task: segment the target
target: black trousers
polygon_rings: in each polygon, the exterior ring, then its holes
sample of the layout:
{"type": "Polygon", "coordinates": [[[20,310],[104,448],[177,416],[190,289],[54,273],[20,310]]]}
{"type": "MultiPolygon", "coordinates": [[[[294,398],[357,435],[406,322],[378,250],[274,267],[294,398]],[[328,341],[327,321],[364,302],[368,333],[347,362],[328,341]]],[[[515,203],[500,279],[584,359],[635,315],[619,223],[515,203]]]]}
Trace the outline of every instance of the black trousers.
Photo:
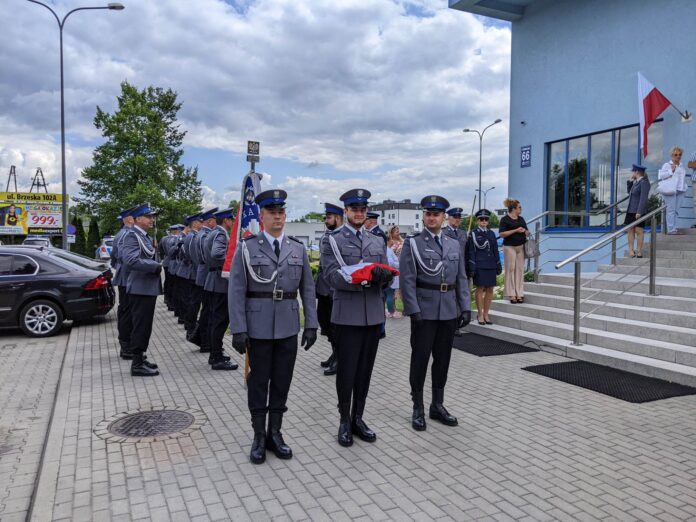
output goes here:
{"type": "Polygon", "coordinates": [[[457,324],[457,318],[449,320],[426,320],[416,323],[411,319],[411,335],[410,340],[412,349],[410,367],[410,383],[412,391],[422,393],[426,376],[429,359],[432,353],[433,361],[431,369],[432,387],[437,389],[445,387],[450,363],[454,334],[457,324]]]}
{"type": "Polygon", "coordinates": [[[269,411],[273,413],[284,413],[287,409],[286,404],[293,373],[297,352],[297,335],[286,338],[273,340],[259,339],[250,339],[250,346],[248,350],[250,370],[247,382],[248,394],[248,406],[252,417],[262,415],[269,411]]]}
{"type": "Polygon", "coordinates": [[[126,291],[126,286],[124,284],[117,287],[118,291],[117,325],[118,333],[118,338],[121,349],[128,351],[130,350],[131,339],[132,321],[129,300],[129,296],[126,291]]]}
{"type": "Polygon", "coordinates": [[[200,314],[198,320],[198,327],[201,338],[201,347],[210,348],[209,333],[210,303],[211,292],[204,291],[202,287],[198,287],[202,294],[200,314]]]}
{"type": "Polygon", "coordinates": [[[153,296],[129,294],[129,304],[132,316],[131,350],[135,354],[144,354],[147,350],[152,330],[156,301],[158,296],[153,296]]]}
{"type": "Polygon", "coordinates": [[[223,338],[229,324],[228,302],[226,293],[220,293],[210,292],[210,311],[208,323],[208,340],[210,348],[210,361],[214,363],[222,361],[223,347],[223,338]]]}
{"type": "Polygon", "coordinates": [[[333,325],[336,338],[337,375],[336,382],[337,394],[339,403],[350,403],[351,395],[356,402],[365,402],[368,393],[371,377],[378,347],[381,325],[368,326],[333,325]]]}
{"type": "Polygon", "coordinates": [[[184,317],[184,326],[187,331],[191,331],[195,328],[201,304],[203,292],[202,287],[196,285],[194,280],[188,279],[185,284],[185,291],[181,294],[186,296],[185,302],[186,309],[184,317]]]}
{"type": "Polygon", "coordinates": [[[327,296],[317,295],[317,313],[319,325],[321,329],[320,333],[328,338],[329,342],[333,343],[335,336],[333,331],[334,325],[330,322],[331,317],[333,300],[332,300],[331,296],[327,296]]]}
{"type": "Polygon", "coordinates": [[[179,315],[180,311],[180,278],[176,275],[174,273],[170,273],[170,280],[171,278],[170,287],[170,294],[171,304],[176,314],[179,315]]]}

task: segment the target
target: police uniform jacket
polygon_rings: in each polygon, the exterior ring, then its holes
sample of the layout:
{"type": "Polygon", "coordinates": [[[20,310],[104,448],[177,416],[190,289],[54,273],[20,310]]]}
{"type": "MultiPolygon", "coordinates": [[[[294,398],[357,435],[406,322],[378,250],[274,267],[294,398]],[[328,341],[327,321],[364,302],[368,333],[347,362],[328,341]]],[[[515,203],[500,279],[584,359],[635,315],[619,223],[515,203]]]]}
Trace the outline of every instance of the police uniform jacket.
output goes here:
{"type": "Polygon", "coordinates": [[[180,250],[180,261],[178,266],[177,275],[182,278],[187,279],[192,279],[192,274],[194,274],[193,268],[193,264],[190,252],[192,242],[196,235],[196,231],[192,230],[184,237],[180,250]]]}
{"type": "MultiPolygon", "coordinates": [[[[331,287],[326,277],[326,272],[323,267],[321,260],[320,259],[319,268],[317,272],[315,285],[316,287],[316,292],[317,296],[329,296],[331,293],[331,287]]],[[[334,231],[326,230],[320,242],[320,246],[323,242],[325,237],[334,231]]]]}
{"type": "Polygon", "coordinates": [[[442,228],[442,233],[447,236],[457,240],[460,244],[462,253],[463,254],[466,246],[467,238],[467,232],[459,228],[454,228],[448,225],[442,228]]]}
{"type": "Polygon", "coordinates": [[[205,281],[204,290],[211,292],[224,294],[228,293],[228,279],[222,277],[222,269],[226,256],[229,238],[228,232],[223,227],[218,225],[210,233],[206,239],[205,246],[203,252],[208,269],[208,273],[205,281]]]}
{"type": "Polygon", "coordinates": [[[466,267],[467,273],[471,278],[478,269],[491,269],[496,270],[496,274],[500,274],[502,270],[495,233],[489,229],[482,229],[478,227],[471,231],[466,248],[466,267]]]}
{"type": "Polygon", "coordinates": [[[163,268],[169,270],[170,260],[168,248],[168,244],[171,240],[172,236],[170,235],[165,235],[160,241],[160,248],[163,254],[162,257],[162,264],[163,268]]]}
{"type": "Polygon", "coordinates": [[[341,264],[334,253],[330,240],[333,239],[345,265],[354,265],[361,262],[372,263],[388,264],[385,244],[380,237],[366,231],[361,231],[362,241],[357,238],[354,232],[344,225],[323,238],[321,249],[321,264],[325,273],[326,279],[333,290],[333,299],[331,323],[343,325],[364,326],[381,324],[385,321],[384,310],[384,305],[381,285],[366,285],[347,283],[340,273],[341,264]]]}
{"type": "Polygon", "coordinates": [[[239,242],[233,260],[229,282],[228,303],[230,319],[230,330],[232,334],[246,332],[252,339],[281,339],[297,335],[300,329],[299,312],[299,304],[296,298],[288,298],[275,300],[271,297],[248,297],[248,292],[272,293],[275,289],[284,293],[297,292],[302,299],[305,329],[318,329],[318,322],[316,310],[315,287],[308,259],[303,242],[285,235],[278,259],[263,233],[257,236],[251,236],[239,242]],[[270,282],[260,282],[256,279],[268,281],[277,270],[276,276],[270,282]],[[243,249],[247,250],[248,255],[244,254],[243,249]]]}
{"type": "Polygon", "coordinates": [[[369,232],[379,237],[384,241],[385,245],[388,243],[388,239],[385,232],[377,225],[372,229],[369,232]]]}
{"type": "Polygon", "coordinates": [[[125,267],[120,256],[121,248],[125,237],[132,229],[128,227],[124,226],[116,233],[112,242],[111,261],[111,266],[114,271],[114,275],[112,279],[112,285],[117,286],[125,286],[127,279],[127,267],[125,267]]]}
{"type": "Polygon", "coordinates": [[[470,295],[463,254],[459,241],[443,233],[440,235],[442,248],[438,247],[433,237],[428,231],[406,237],[400,259],[400,288],[404,305],[404,314],[408,316],[419,312],[424,320],[449,320],[457,318],[460,312],[470,310],[470,295]]]}
{"type": "Polygon", "coordinates": [[[200,230],[197,235],[197,238],[195,242],[196,252],[198,262],[195,280],[196,285],[204,287],[205,281],[208,274],[208,269],[203,252],[206,244],[206,240],[212,229],[204,226],[200,230]]]}
{"type": "Polygon", "coordinates": [[[170,257],[170,263],[169,270],[171,274],[176,275],[178,271],[178,267],[180,263],[179,256],[180,243],[182,240],[183,232],[180,233],[172,237],[171,241],[167,244],[169,259],[170,257]]]}
{"type": "Polygon", "coordinates": [[[643,215],[647,214],[649,191],[650,193],[650,183],[646,176],[635,181],[627,180],[627,191],[629,194],[629,199],[627,213],[635,213],[643,215]]]}
{"type": "Polygon", "coordinates": [[[155,296],[162,294],[162,286],[160,274],[160,264],[155,260],[156,250],[149,236],[135,226],[130,233],[125,235],[119,256],[128,268],[126,292],[129,294],[155,296]]]}

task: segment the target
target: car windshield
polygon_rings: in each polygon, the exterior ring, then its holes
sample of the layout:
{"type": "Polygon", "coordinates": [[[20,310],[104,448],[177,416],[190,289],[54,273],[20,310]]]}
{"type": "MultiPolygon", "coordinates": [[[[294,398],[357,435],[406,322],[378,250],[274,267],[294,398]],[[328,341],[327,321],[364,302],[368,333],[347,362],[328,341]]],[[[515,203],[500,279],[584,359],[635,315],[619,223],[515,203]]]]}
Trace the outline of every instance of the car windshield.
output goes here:
{"type": "Polygon", "coordinates": [[[49,241],[44,239],[25,239],[23,243],[27,245],[45,245],[49,244],[49,241]]]}
{"type": "Polygon", "coordinates": [[[113,246],[113,240],[111,239],[107,240],[105,240],[104,243],[106,246],[111,247],[113,246]]]}

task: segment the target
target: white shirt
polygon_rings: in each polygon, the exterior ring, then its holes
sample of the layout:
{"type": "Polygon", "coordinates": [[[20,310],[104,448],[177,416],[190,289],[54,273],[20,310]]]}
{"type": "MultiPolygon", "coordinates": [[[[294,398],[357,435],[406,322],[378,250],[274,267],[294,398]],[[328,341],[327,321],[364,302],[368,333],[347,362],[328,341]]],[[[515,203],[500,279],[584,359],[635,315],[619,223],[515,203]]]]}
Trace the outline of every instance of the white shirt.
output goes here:
{"type": "Polygon", "coordinates": [[[658,180],[665,180],[670,178],[673,176],[677,176],[677,181],[676,188],[677,192],[685,192],[687,188],[686,182],[685,178],[686,174],[685,170],[682,164],[677,167],[673,173],[672,171],[672,160],[664,164],[660,170],[658,174],[658,180]]]}
{"type": "Polygon", "coordinates": [[[441,234],[435,234],[430,231],[431,230],[426,229],[426,231],[430,234],[433,239],[437,238],[441,245],[442,245],[442,232],[439,233],[441,234]]]}
{"type": "MultiPolygon", "coordinates": [[[[343,226],[349,229],[353,234],[357,236],[357,234],[358,230],[357,230],[348,223],[346,221],[343,226]]],[[[365,228],[363,227],[361,227],[360,232],[361,232],[361,236],[363,236],[365,232],[365,228]]]]}
{"type": "Polygon", "coordinates": [[[274,242],[276,239],[279,243],[281,251],[284,237],[284,232],[278,237],[277,238],[273,236],[266,231],[264,229],[263,233],[272,248],[274,247],[274,242]]]}

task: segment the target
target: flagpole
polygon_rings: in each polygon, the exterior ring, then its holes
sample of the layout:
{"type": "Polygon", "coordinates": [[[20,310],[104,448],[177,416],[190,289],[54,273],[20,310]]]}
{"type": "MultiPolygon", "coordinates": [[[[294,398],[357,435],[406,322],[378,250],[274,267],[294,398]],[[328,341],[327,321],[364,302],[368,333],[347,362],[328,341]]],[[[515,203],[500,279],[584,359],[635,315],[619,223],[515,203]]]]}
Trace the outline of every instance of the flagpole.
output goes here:
{"type": "Polygon", "coordinates": [[[670,102],[670,106],[676,110],[679,113],[683,120],[687,121],[690,120],[690,119],[692,115],[688,110],[683,112],[678,109],[674,104],[670,102]]]}

